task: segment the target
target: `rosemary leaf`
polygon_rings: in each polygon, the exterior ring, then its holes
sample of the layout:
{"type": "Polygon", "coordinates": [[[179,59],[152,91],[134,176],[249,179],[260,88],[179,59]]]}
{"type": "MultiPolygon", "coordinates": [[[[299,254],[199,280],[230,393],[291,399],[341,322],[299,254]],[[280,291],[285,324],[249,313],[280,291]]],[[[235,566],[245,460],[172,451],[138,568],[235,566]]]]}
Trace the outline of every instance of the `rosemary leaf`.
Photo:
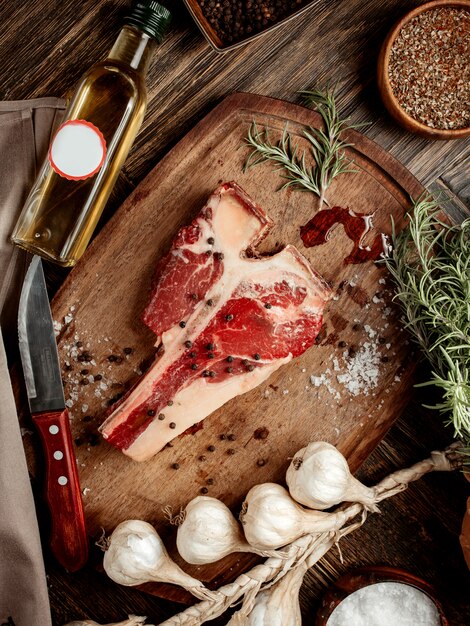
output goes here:
{"type": "Polygon", "coordinates": [[[449,424],[453,425],[456,436],[461,437],[470,450],[470,227],[470,218],[459,225],[450,225],[439,218],[439,203],[428,197],[417,199],[409,216],[409,226],[398,235],[392,230],[393,251],[385,262],[397,285],[397,296],[400,301],[406,317],[406,326],[423,350],[433,369],[431,380],[418,386],[436,386],[442,390],[442,402],[434,407],[446,416],[449,424]]]}
{"type": "Polygon", "coordinates": [[[334,92],[330,87],[323,91],[317,90],[302,92],[307,104],[314,107],[320,115],[324,123],[324,130],[311,127],[304,131],[303,135],[310,145],[309,152],[313,160],[312,166],[307,164],[306,151],[299,152],[298,146],[294,146],[286,127],[280,140],[272,142],[267,128],[259,129],[254,120],[245,141],[252,149],[244,165],[244,171],[267,161],[277,164],[276,170],[282,171],[281,177],[288,181],[281,186],[281,190],[288,187],[300,190],[312,191],[319,199],[320,208],[324,201],[327,205],[326,191],[336,177],[342,174],[355,172],[343,151],[352,145],[341,140],[340,134],[346,130],[358,127],[349,124],[349,119],[341,121],[336,106],[334,92]]]}

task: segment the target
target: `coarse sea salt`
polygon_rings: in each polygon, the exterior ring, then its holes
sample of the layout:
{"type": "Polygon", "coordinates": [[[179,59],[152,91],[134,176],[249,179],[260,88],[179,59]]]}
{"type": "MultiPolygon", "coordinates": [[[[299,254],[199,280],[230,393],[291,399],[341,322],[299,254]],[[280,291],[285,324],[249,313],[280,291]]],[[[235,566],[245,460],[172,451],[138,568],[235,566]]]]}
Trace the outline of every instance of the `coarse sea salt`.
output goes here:
{"type": "Polygon", "coordinates": [[[349,356],[347,350],[343,354],[345,361],[345,373],[336,375],[338,382],[346,388],[352,395],[356,396],[360,393],[368,395],[369,391],[377,387],[379,376],[380,352],[375,343],[365,342],[354,356],[349,356]]]}
{"type": "Polygon", "coordinates": [[[435,604],[425,593],[407,584],[391,582],[384,582],[370,585],[352,593],[335,608],[327,622],[327,626],[441,626],[441,620],[435,604]]]}

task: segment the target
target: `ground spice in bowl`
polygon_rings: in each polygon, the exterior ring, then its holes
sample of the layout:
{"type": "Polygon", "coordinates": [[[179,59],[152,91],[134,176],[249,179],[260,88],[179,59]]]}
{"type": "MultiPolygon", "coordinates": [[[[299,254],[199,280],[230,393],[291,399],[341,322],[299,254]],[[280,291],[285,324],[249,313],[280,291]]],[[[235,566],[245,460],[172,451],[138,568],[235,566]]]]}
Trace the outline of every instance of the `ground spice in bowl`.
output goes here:
{"type": "Polygon", "coordinates": [[[204,16],[217,34],[224,43],[233,44],[239,42],[265,30],[284,19],[312,1],[309,0],[197,0],[204,16]]]}
{"type": "Polygon", "coordinates": [[[410,116],[419,122],[433,129],[456,130],[470,127],[470,11],[465,8],[440,6],[421,12],[403,25],[391,47],[388,68],[388,75],[392,91],[400,107],[410,116]]]}

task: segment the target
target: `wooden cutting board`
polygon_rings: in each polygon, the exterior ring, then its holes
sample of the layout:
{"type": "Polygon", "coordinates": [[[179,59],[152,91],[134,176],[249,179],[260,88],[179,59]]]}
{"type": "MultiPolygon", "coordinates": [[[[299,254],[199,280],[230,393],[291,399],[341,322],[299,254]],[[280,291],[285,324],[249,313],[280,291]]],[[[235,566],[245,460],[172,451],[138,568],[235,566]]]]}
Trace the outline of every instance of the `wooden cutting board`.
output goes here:
{"type": "MultiPolygon", "coordinates": [[[[109,533],[121,521],[135,517],[152,522],[171,545],[175,529],[169,525],[162,510],[169,505],[176,513],[204,489],[237,511],[245,493],[258,482],[282,481],[291,456],[311,440],[326,440],[336,445],[347,457],[353,469],[357,469],[399,415],[410,397],[413,365],[406,336],[400,326],[385,268],[371,261],[353,266],[344,262],[353,245],[339,225],[325,245],[306,249],[300,240],[299,229],[319,210],[313,194],[291,190],[278,191],[281,181],[268,162],[245,173],[241,170],[249,150],[242,144],[252,120],[271,129],[274,137],[286,127],[300,139],[306,125],[320,126],[319,116],[312,111],[286,102],[247,94],[234,94],[223,101],[170,151],[128,198],[67,279],[52,304],[68,402],[89,531],[95,538],[104,527],[109,533]],[[231,401],[145,464],[135,463],[102,440],[96,433],[113,397],[131,387],[154,357],[154,335],[139,319],[149,296],[154,263],[167,251],[176,232],[198,212],[213,189],[228,180],[236,180],[268,213],[277,224],[260,248],[263,253],[280,249],[287,243],[295,244],[336,291],[326,311],[323,329],[314,348],[275,373],[264,385],[231,401]],[[357,369],[369,368],[369,384],[357,386],[357,369]]],[[[379,231],[390,232],[391,216],[399,229],[411,195],[416,196],[423,190],[414,177],[380,147],[354,131],[347,136],[355,145],[347,151],[357,172],[339,177],[328,193],[330,203],[365,213],[374,213],[373,224],[379,231]]],[[[233,578],[253,562],[251,555],[233,555],[215,564],[199,568],[183,564],[183,568],[214,587],[233,578]]],[[[183,602],[189,595],[172,586],[153,585],[150,591],[183,602]]],[[[34,453],[30,454],[31,467],[35,472],[34,453]]]]}

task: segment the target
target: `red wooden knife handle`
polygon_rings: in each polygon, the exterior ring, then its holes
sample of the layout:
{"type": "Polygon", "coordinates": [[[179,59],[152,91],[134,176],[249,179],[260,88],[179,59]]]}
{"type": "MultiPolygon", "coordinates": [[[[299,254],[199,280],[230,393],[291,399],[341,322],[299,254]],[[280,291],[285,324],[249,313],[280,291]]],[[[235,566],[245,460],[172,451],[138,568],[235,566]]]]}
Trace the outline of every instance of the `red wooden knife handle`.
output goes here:
{"type": "Polygon", "coordinates": [[[84,566],[88,557],[88,541],[78,473],[70,430],[68,410],[63,411],[36,413],[33,418],[41,438],[46,463],[45,490],[45,498],[49,506],[51,517],[51,533],[50,544],[53,554],[62,566],[69,571],[74,572],[84,566]]]}

